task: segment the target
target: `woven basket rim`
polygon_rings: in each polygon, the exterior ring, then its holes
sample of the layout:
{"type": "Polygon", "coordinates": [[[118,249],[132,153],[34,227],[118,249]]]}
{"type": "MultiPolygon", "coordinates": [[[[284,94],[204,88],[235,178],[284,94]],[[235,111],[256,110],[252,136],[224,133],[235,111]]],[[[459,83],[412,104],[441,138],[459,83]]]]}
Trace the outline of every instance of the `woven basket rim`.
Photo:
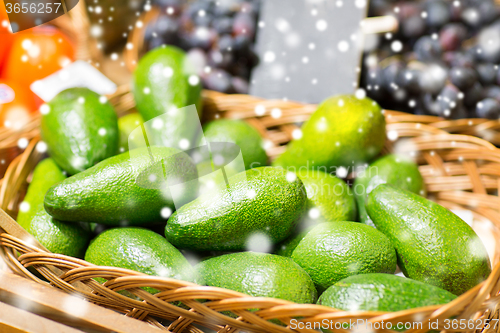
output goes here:
{"type": "MultiPolygon", "coordinates": [[[[494,298],[500,288],[500,248],[494,254],[495,265],[488,279],[448,304],[403,310],[398,312],[348,312],[313,304],[297,304],[282,300],[266,298],[257,298],[225,289],[197,285],[187,282],[171,279],[151,276],[128,270],[112,267],[96,266],[79,259],[53,254],[37,249],[32,244],[12,235],[0,234],[0,245],[10,267],[17,273],[42,283],[28,271],[26,267],[34,267],[54,285],[68,292],[79,293],[91,301],[154,323],[153,316],[179,317],[170,328],[177,332],[188,323],[212,325],[218,322],[217,328],[222,331],[225,326],[257,332],[292,332],[286,328],[275,325],[265,320],[278,314],[288,318],[305,314],[305,320],[316,321],[325,318],[335,320],[350,318],[366,318],[374,322],[419,317],[443,319],[451,313],[471,316],[482,311],[484,316],[491,317],[495,314],[491,307],[499,307],[500,299],[494,298]],[[168,300],[177,300],[179,296],[192,310],[188,312],[165,306],[162,302],[137,287],[153,285],[162,292],[158,296],[168,300]],[[117,292],[121,287],[131,291],[145,301],[131,301],[117,292]],[[221,309],[233,311],[240,316],[239,320],[224,317],[216,312],[221,309]],[[90,279],[97,276],[102,277],[106,273],[109,281],[101,286],[90,279]],[[253,313],[248,312],[249,304],[260,305],[264,308],[253,313]],[[203,305],[194,300],[211,295],[211,300],[203,305]],[[80,283],[93,290],[77,289],[70,283],[80,283]],[[48,268],[55,266],[64,273],[57,275],[48,268]],[[16,250],[22,254],[18,259],[15,255],[16,250]]],[[[488,159],[500,165],[500,150],[484,140],[472,136],[449,134],[433,125],[432,119],[424,116],[422,124],[413,122],[420,117],[395,111],[385,111],[389,129],[396,128],[401,132],[400,140],[408,138],[418,145],[421,152],[430,156],[434,150],[450,151],[442,156],[444,163],[454,163],[457,154],[488,159]],[[431,134],[412,138],[415,130],[431,134]],[[438,143],[450,148],[431,148],[433,143],[438,143]],[[460,149],[460,144],[467,145],[460,149]]],[[[226,115],[243,114],[257,104],[264,103],[270,107],[280,104],[285,112],[290,109],[292,113],[302,104],[293,102],[265,101],[246,95],[227,96],[218,92],[204,91],[204,97],[209,106],[226,115]],[[240,106],[234,111],[235,104],[240,106]],[[242,110],[241,105],[247,105],[242,110]]],[[[24,153],[13,161],[0,188],[0,202],[6,210],[9,202],[15,199],[6,189],[14,182],[19,182],[19,177],[27,179],[30,170],[42,156],[35,149],[39,137],[35,137],[24,153]]],[[[122,103],[121,99],[129,100],[128,89],[122,87],[115,96],[110,96],[111,103],[125,107],[117,107],[117,113],[129,112],[132,107],[129,102],[122,103]]],[[[495,233],[500,240],[500,214],[495,210],[495,233]]],[[[446,197],[437,201],[447,203],[446,197]]],[[[433,164],[427,164],[427,168],[433,168],[433,164]]],[[[301,105],[303,109],[313,107],[301,105]]]]}

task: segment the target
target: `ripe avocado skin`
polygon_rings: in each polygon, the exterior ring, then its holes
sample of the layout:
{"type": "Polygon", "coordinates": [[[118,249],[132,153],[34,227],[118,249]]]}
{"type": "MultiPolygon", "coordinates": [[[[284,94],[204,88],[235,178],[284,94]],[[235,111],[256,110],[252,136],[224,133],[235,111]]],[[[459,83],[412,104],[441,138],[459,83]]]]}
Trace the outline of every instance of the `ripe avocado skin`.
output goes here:
{"type": "MultiPolygon", "coordinates": [[[[175,207],[166,184],[161,187],[166,190],[142,188],[136,184],[136,177],[151,165],[151,157],[147,148],[139,148],[131,151],[112,157],[81,173],[67,179],[49,189],[45,197],[45,207],[48,213],[57,219],[74,222],[94,222],[106,225],[143,225],[161,220],[161,209],[169,206],[173,211],[175,207]],[[131,165],[130,158],[132,153],[134,163],[131,165]]],[[[196,197],[197,187],[197,171],[193,161],[188,155],[174,148],[160,147],[150,147],[153,158],[156,163],[165,158],[167,177],[176,177],[188,181],[182,202],[188,202],[196,197]]]]}
{"type": "Polygon", "coordinates": [[[101,161],[118,153],[119,135],[117,117],[115,111],[109,102],[101,103],[99,95],[86,88],[71,88],[60,93],[48,104],[50,108],[49,112],[43,115],[41,121],[41,134],[43,139],[47,144],[50,155],[60,167],[71,175],[76,174],[89,168],[101,161]],[[83,97],[83,104],[78,100],[83,97]]]}
{"type": "Polygon", "coordinates": [[[352,275],[371,273],[393,273],[396,269],[396,254],[393,246],[386,236],[372,227],[360,223],[343,221],[324,223],[320,224],[306,234],[292,252],[291,258],[303,268],[311,277],[320,293],[338,281],[352,275]]]}
{"type": "Polygon", "coordinates": [[[337,167],[343,166],[351,170],[353,166],[365,163],[377,156],[385,144],[385,118],[379,105],[369,98],[359,99],[352,95],[339,95],[325,100],[311,116],[309,120],[302,126],[302,137],[290,142],[286,151],[273,162],[273,166],[291,167],[297,169],[301,167],[321,170],[327,173],[335,172],[337,167]]]}
{"type": "Polygon", "coordinates": [[[381,184],[387,184],[425,196],[425,184],[422,176],[419,171],[418,166],[412,161],[406,157],[393,154],[389,154],[377,160],[373,163],[362,173],[356,177],[353,188],[358,205],[359,213],[361,222],[373,226],[375,226],[368,215],[365,206],[366,196],[377,186],[381,184]]]}
{"type": "Polygon", "coordinates": [[[151,275],[172,278],[195,283],[196,281],[194,270],[185,257],[173,246],[169,243],[160,235],[152,231],[146,229],[134,227],[128,227],[124,228],[119,228],[109,229],[103,232],[92,241],[87,250],[85,256],[85,260],[96,265],[124,268],[151,275]]]}
{"type": "MultiPolygon", "coordinates": [[[[225,119],[221,119],[209,123],[203,127],[204,136],[207,142],[229,142],[234,143],[240,147],[244,161],[246,170],[253,168],[265,166],[267,165],[267,156],[263,146],[263,140],[258,131],[252,126],[246,122],[241,120],[225,119]]],[[[201,137],[200,139],[200,145],[202,142],[201,137]]]]}
{"type": "Polygon", "coordinates": [[[201,84],[193,85],[189,84],[190,69],[187,61],[185,52],[178,48],[173,46],[166,46],[157,48],[149,52],[140,60],[136,69],[133,75],[132,89],[139,113],[143,116],[144,121],[148,121],[156,117],[165,113],[171,107],[181,108],[190,105],[195,104],[199,113],[201,104],[201,84]],[[172,76],[164,75],[163,69],[168,67],[172,68],[172,76]],[[149,93],[144,92],[144,88],[149,88],[149,93]]]}
{"type": "Polygon", "coordinates": [[[491,272],[491,267],[488,255],[481,241],[471,227],[447,209],[433,202],[411,192],[383,184],[375,188],[369,195],[366,204],[367,211],[378,230],[387,235],[396,248],[398,259],[398,264],[406,277],[440,287],[456,295],[460,295],[486,279],[491,272]]]}
{"type": "Polygon", "coordinates": [[[292,181],[287,180],[286,173],[282,168],[260,167],[237,174],[229,179],[230,187],[218,189],[207,193],[178,209],[170,218],[165,228],[165,233],[167,240],[177,247],[196,250],[221,251],[241,250],[245,248],[246,239],[256,232],[261,232],[267,235],[273,244],[280,242],[290,235],[303,212],[306,204],[306,195],[302,188],[302,182],[297,177],[292,181]]]}
{"type": "Polygon", "coordinates": [[[164,46],[152,50],[142,57],[133,75],[131,90],[134,96],[138,111],[146,122],[162,115],[167,115],[162,118],[164,127],[159,131],[149,133],[149,140],[154,145],[169,147],[177,147],[180,139],[188,139],[193,148],[199,128],[192,124],[199,124],[199,119],[191,119],[193,115],[189,112],[177,112],[177,110],[191,105],[195,105],[199,116],[201,113],[201,84],[191,85],[188,78],[195,72],[194,71],[186,56],[185,52],[175,46],[164,46]],[[165,70],[169,71],[166,76],[165,70]]]}
{"type": "Polygon", "coordinates": [[[308,210],[315,208],[320,211],[320,217],[316,219],[316,222],[351,221],[355,221],[357,217],[357,209],[355,199],[349,186],[342,180],[330,174],[317,170],[301,170],[298,174],[305,187],[308,199],[308,210]]]}
{"type": "MultiPolygon", "coordinates": [[[[129,142],[130,136],[133,131],[144,123],[141,115],[137,113],[133,113],[124,116],[118,119],[118,124],[120,137],[119,142],[119,149],[121,153],[125,152],[129,150],[129,142]]],[[[135,147],[140,147],[142,142],[142,135],[141,138],[132,138],[132,142],[137,142],[135,147]]]]}
{"type": "Polygon", "coordinates": [[[206,285],[216,287],[224,288],[247,294],[256,297],[268,297],[282,299],[298,303],[314,303],[317,297],[317,292],[311,279],[305,271],[291,259],[271,254],[248,252],[240,252],[207,259],[194,267],[200,277],[204,280],[206,285]]]}
{"type": "Polygon", "coordinates": [[[322,294],[317,303],[321,305],[327,306],[346,311],[372,311],[395,312],[420,307],[443,304],[450,302],[456,298],[454,294],[437,287],[407,278],[389,274],[375,273],[352,276],[348,277],[338,282],[329,288],[322,294]]]}
{"type": "Polygon", "coordinates": [[[44,195],[50,187],[66,178],[61,170],[52,158],[47,158],[39,163],[36,167],[24,201],[30,205],[28,211],[20,211],[17,219],[18,223],[28,232],[32,235],[51,252],[81,258],[83,255],[90,239],[90,233],[79,225],[67,223],[55,220],[45,211],[43,203],[44,195]]]}

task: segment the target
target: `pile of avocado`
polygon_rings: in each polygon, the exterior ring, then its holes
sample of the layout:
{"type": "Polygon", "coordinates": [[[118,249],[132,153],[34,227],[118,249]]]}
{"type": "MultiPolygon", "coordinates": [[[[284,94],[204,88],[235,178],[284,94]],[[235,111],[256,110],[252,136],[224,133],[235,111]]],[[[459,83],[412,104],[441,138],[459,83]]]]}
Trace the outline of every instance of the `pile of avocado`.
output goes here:
{"type": "Polygon", "coordinates": [[[423,306],[447,303],[486,279],[492,270],[485,247],[471,227],[447,209],[426,199],[424,182],[416,164],[405,156],[380,154],[385,142],[385,118],[379,105],[370,99],[351,96],[335,96],[324,101],[302,127],[301,133],[270,166],[264,148],[264,141],[255,128],[241,120],[216,120],[203,126],[207,142],[233,142],[241,148],[246,170],[229,178],[213,178],[222,185],[198,196],[198,174],[202,168],[211,168],[210,155],[199,161],[186,152],[165,145],[184,138],[193,146],[200,143],[200,134],[182,131],[186,116],[174,110],[194,103],[201,112],[201,89],[183,52],[173,47],[161,47],[150,52],[139,63],[133,78],[133,90],[138,112],[117,119],[114,109],[106,99],[84,88],[73,88],[62,92],[46,105],[42,120],[42,134],[50,156],[36,167],[17,221],[52,252],[83,258],[93,264],[126,268],[147,274],[229,289],[257,297],[272,297],[299,303],[317,303],[343,310],[370,311],[396,311],[423,306]],[[138,178],[159,163],[166,178],[188,184],[182,191],[182,206],[176,206],[168,186],[146,187],[138,183],[138,178]],[[129,150],[129,133],[164,114],[168,114],[165,126],[146,147],[129,150]],[[348,173],[356,176],[354,183],[349,185],[343,179],[348,173]],[[268,253],[252,252],[256,245],[268,249],[268,253]],[[398,266],[405,277],[394,275],[398,266]]]}

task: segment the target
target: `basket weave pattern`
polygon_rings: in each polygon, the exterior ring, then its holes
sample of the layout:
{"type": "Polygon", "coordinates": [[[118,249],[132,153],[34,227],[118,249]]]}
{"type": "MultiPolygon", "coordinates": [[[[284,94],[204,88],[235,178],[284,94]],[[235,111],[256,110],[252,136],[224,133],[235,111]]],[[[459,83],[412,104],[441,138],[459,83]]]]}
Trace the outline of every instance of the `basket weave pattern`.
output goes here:
{"type": "MultiPolygon", "coordinates": [[[[318,305],[296,304],[282,300],[252,297],[225,289],[201,286],[177,280],[150,276],[124,269],[96,266],[81,260],[40,250],[28,236],[22,240],[4,232],[0,237],[1,251],[11,269],[17,273],[40,283],[46,283],[34,275],[27,268],[35,269],[54,286],[70,293],[79,295],[92,302],[120,312],[171,332],[202,332],[192,324],[198,324],[220,332],[293,332],[291,328],[275,324],[271,319],[277,319],[288,326],[295,317],[304,322],[321,322],[326,319],[337,323],[362,318],[374,323],[411,321],[427,323],[429,319],[443,324],[445,318],[456,317],[460,319],[498,319],[500,312],[500,247],[496,246],[493,258],[494,269],[488,279],[449,304],[408,310],[393,313],[371,312],[345,312],[318,305]],[[140,287],[151,287],[161,291],[153,296],[140,287]],[[172,322],[167,328],[160,322],[162,318],[172,322]],[[92,278],[103,278],[108,281],[101,285],[92,278]],[[136,298],[125,297],[121,291],[126,291],[136,298]],[[233,317],[228,316],[227,312],[234,313],[233,317]]],[[[383,151],[387,153],[395,150],[412,154],[419,164],[431,198],[450,209],[463,208],[471,210],[477,219],[489,219],[493,224],[492,233],[500,240],[500,201],[497,194],[500,189],[500,151],[487,141],[472,136],[448,134],[444,129],[451,127],[435,117],[417,116],[385,110],[389,138],[383,151]]],[[[223,94],[204,91],[205,119],[222,117],[244,119],[256,126],[268,142],[268,154],[272,158],[280,154],[296,129],[315,110],[315,106],[283,101],[267,101],[249,96],[223,94]],[[256,115],[256,108],[261,111],[256,115]]],[[[27,180],[35,166],[45,155],[36,148],[39,138],[35,136],[25,151],[11,163],[0,186],[0,202],[2,208],[14,217],[27,186],[27,180]]],[[[122,87],[110,100],[120,115],[134,111],[134,102],[126,87],[122,87]]],[[[500,331],[497,325],[481,331],[485,333],[500,331]]],[[[299,329],[295,332],[317,332],[309,329],[299,329]]],[[[423,330],[409,329],[408,333],[419,332],[423,330]]],[[[335,330],[339,332],[349,332],[348,328],[335,330]]]]}

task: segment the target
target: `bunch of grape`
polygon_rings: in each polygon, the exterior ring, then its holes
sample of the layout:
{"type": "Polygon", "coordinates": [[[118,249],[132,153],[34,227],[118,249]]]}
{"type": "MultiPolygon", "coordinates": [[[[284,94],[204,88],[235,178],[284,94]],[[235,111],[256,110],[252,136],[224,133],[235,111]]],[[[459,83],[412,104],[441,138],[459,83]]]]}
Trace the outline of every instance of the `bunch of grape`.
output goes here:
{"type": "Polygon", "coordinates": [[[260,5],[258,0],[199,0],[188,2],[181,0],[154,0],[151,4],[161,9],[161,13],[158,19],[147,25],[145,32],[145,41],[146,49],[149,50],[165,44],[178,46],[186,51],[197,72],[200,77],[205,88],[226,93],[248,93],[248,82],[251,70],[258,62],[258,58],[253,49],[260,5]]]}
{"type": "Polygon", "coordinates": [[[452,119],[475,117],[498,119],[500,114],[500,10],[493,0],[450,0],[406,1],[372,0],[370,4],[370,16],[393,15],[399,20],[399,30],[395,33],[389,33],[379,36],[373,35],[367,36],[363,73],[362,84],[368,94],[386,108],[401,110],[419,114],[430,114],[452,119]]]}

